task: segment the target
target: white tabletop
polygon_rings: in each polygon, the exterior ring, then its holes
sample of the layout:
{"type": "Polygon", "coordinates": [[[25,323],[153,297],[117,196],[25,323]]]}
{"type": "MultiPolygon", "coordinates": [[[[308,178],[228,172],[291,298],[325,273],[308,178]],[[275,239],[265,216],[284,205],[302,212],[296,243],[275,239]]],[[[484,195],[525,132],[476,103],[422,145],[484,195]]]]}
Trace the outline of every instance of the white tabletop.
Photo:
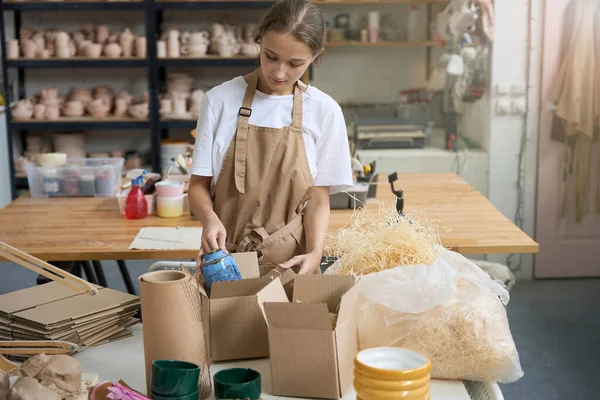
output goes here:
{"type": "MultiPolygon", "coordinates": [[[[116,382],[121,379],[130,386],[142,393],[146,393],[145,369],[143,345],[142,324],[132,327],[133,337],[85,350],[75,356],[80,362],[85,373],[95,373],[99,374],[100,381],[107,381],[116,382]]],[[[298,398],[270,396],[271,387],[270,364],[268,359],[254,359],[232,362],[212,363],[211,368],[211,375],[222,369],[241,366],[255,369],[261,373],[262,382],[263,400],[285,399],[290,400],[303,400],[298,398]]],[[[430,392],[431,400],[471,400],[462,381],[434,380],[430,384],[430,392]]],[[[356,392],[351,387],[342,400],[356,400],[356,392]]],[[[211,396],[211,400],[215,398],[211,396]]]]}

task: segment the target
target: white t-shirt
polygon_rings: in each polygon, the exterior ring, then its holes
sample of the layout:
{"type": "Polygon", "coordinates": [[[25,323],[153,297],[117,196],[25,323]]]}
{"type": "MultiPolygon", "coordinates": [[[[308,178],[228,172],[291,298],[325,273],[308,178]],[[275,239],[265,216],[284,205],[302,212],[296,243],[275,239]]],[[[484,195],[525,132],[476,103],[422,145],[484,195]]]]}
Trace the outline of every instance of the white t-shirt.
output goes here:
{"type": "MultiPolygon", "coordinates": [[[[331,194],[350,188],[353,184],[349,147],[346,126],[341,108],[331,97],[310,85],[303,94],[303,136],[310,169],[316,186],[329,186],[331,194]]],[[[239,76],[208,91],[203,100],[198,121],[191,173],[195,175],[213,177],[212,184],[213,189],[222,166],[225,155],[237,129],[238,114],[247,86],[243,77],[239,76]]],[[[252,113],[249,120],[250,124],[264,127],[281,128],[292,124],[293,95],[269,95],[256,91],[252,106],[252,113]]]]}

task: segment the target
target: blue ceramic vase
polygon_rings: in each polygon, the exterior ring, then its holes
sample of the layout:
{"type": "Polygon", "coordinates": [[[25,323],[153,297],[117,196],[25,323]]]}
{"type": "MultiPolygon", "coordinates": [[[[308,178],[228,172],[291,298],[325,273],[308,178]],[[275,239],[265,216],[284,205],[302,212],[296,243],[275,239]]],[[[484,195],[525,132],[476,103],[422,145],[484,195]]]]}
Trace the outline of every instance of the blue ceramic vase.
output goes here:
{"type": "Polygon", "coordinates": [[[209,291],[212,289],[213,282],[242,280],[242,278],[234,258],[229,254],[224,253],[221,249],[217,249],[209,253],[204,254],[201,266],[201,268],[204,279],[209,291]]]}

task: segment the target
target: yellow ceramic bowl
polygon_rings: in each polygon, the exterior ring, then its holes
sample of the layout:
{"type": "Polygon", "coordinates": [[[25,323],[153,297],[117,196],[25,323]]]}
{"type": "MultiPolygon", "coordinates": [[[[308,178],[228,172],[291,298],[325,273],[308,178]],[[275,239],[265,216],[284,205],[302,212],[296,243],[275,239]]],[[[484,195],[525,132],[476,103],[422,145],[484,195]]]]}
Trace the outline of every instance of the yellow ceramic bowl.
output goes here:
{"type": "Polygon", "coordinates": [[[362,372],[356,369],[354,370],[354,380],[376,390],[377,389],[405,391],[414,390],[429,385],[430,379],[430,374],[418,379],[409,380],[387,379],[381,379],[374,375],[362,372]]]}
{"type": "Polygon", "coordinates": [[[426,400],[429,396],[429,388],[431,361],[426,357],[409,349],[393,348],[374,348],[360,351],[355,358],[354,383],[358,398],[365,400],[378,400],[396,399],[413,400],[426,400]]]}
{"type": "Polygon", "coordinates": [[[416,390],[404,391],[394,391],[373,389],[362,385],[362,384],[355,381],[354,382],[355,389],[357,393],[357,398],[364,400],[426,400],[429,396],[429,385],[416,390]]]}

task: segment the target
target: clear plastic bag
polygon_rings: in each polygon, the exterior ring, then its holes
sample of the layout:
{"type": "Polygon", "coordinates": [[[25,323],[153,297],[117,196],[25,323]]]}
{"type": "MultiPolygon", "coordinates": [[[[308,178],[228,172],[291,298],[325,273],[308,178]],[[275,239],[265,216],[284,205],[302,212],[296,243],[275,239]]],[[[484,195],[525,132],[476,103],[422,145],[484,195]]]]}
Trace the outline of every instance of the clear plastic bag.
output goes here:
{"type": "Polygon", "coordinates": [[[523,377],[517,350],[510,331],[505,306],[509,300],[509,294],[501,282],[492,280],[489,275],[460,254],[441,248],[438,257],[432,265],[403,266],[361,277],[357,284],[360,294],[357,302],[359,345],[360,349],[385,346],[404,347],[428,356],[432,363],[432,378],[482,381],[513,382],[523,377]]]}

